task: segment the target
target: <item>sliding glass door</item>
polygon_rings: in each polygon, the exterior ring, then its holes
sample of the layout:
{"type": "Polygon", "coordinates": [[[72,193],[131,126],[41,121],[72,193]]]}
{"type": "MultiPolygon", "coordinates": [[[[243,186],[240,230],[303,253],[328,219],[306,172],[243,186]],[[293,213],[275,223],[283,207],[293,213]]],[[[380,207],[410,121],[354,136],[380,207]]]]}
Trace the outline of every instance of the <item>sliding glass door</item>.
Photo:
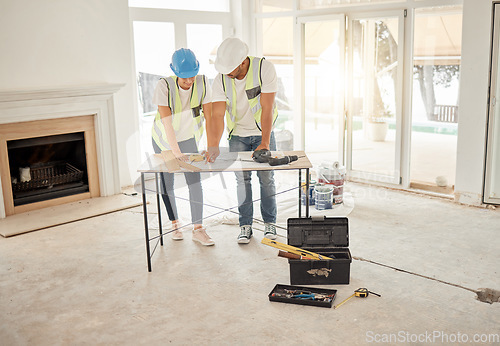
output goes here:
{"type": "Polygon", "coordinates": [[[423,8],[416,10],[414,19],[412,104],[411,132],[410,173],[410,188],[425,190],[451,195],[454,191],[456,163],[459,107],[458,103],[460,72],[462,28],[462,6],[455,7],[423,8]]]}
{"type": "Polygon", "coordinates": [[[324,17],[308,17],[300,20],[303,40],[301,55],[304,76],[302,90],[302,107],[304,111],[304,120],[302,128],[304,141],[304,147],[313,165],[317,166],[324,162],[332,163],[336,161],[343,162],[344,124],[344,108],[345,90],[344,86],[345,28],[345,15],[340,15],[324,17]]]}
{"type": "Polygon", "coordinates": [[[338,161],[346,167],[348,179],[371,182],[448,194],[453,191],[457,135],[459,72],[461,48],[461,5],[456,6],[454,0],[446,6],[435,7],[436,1],[408,1],[407,10],[375,3],[358,6],[349,1],[307,5],[300,2],[273,13],[262,11],[256,14],[263,30],[256,33],[270,48],[263,53],[270,52],[286,66],[287,118],[283,117],[286,128],[293,136],[295,149],[304,149],[315,167],[324,162],[338,161]],[[331,14],[311,16],[320,12],[311,10],[324,7],[331,9],[331,14]]]}
{"type": "Polygon", "coordinates": [[[299,18],[300,30],[299,35],[302,43],[299,57],[302,79],[299,106],[303,115],[301,127],[304,148],[314,166],[318,166],[324,162],[332,163],[337,161],[346,166],[349,176],[355,179],[400,184],[401,126],[403,46],[402,42],[404,14],[402,10],[378,15],[357,16],[336,15],[299,18]],[[345,41],[348,37],[347,51],[345,41]],[[346,31],[346,17],[348,22],[346,31]]]}
{"type": "Polygon", "coordinates": [[[352,16],[349,21],[348,30],[348,62],[346,156],[346,164],[349,176],[355,179],[400,184],[401,131],[403,70],[403,53],[404,15],[403,10],[389,13],[352,16]]]}

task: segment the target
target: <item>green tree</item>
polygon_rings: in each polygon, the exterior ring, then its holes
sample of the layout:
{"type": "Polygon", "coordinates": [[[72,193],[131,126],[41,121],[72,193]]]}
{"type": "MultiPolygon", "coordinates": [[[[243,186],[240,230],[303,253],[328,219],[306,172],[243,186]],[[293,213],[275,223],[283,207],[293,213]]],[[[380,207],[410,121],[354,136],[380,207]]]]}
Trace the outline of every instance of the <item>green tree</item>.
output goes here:
{"type": "Polygon", "coordinates": [[[435,105],[436,107],[435,85],[441,85],[445,87],[449,87],[453,79],[458,79],[459,73],[459,65],[427,65],[414,65],[414,77],[419,83],[419,87],[422,99],[425,107],[427,119],[430,120],[435,120],[435,105]]]}
{"type": "MultiPolygon", "coordinates": [[[[425,107],[426,115],[429,120],[435,120],[435,115],[436,97],[435,86],[440,85],[444,87],[449,87],[452,81],[459,78],[459,65],[437,65],[428,64],[424,65],[414,65],[414,78],[418,81],[420,93],[425,107]]],[[[387,25],[382,21],[376,21],[376,40],[377,44],[376,61],[376,73],[378,74],[384,71],[391,74],[394,85],[394,90],[396,90],[397,71],[394,67],[397,62],[397,43],[394,38],[387,25]],[[392,64],[393,68],[390,68],[392,64]]],[[[384,105],[380,88],[381,81],[379,77],[374,85],[375,95],[374,100],[375,106],[380,105],[384,105]]],[[[378,111],[383,111],[379,108],[378,111]]]]}

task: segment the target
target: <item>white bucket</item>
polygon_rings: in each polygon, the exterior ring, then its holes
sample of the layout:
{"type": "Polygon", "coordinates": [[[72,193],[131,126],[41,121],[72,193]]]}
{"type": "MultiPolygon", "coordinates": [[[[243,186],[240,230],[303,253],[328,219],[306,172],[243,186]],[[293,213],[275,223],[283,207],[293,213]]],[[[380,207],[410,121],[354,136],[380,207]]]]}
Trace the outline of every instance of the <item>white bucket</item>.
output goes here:
{"type": "Polygon", "coordinates": [[[341,204],[343,201],[343,190],[345,179],[345,168],[341,166],[337,161],[332,164],[326,163],[321,164],[318,170],[318,183],[321,183],[331,185],[333,188],[333,204],[341,204]]]}
{"type": "Polygon", "coordinates": [[[320,210],[327,209],[332,209],[333,199],[334,201],[333,192],[334,187],[331,185],[318,184],[314,187],[315,197],[315,205],[316,209],[320,210]]]}

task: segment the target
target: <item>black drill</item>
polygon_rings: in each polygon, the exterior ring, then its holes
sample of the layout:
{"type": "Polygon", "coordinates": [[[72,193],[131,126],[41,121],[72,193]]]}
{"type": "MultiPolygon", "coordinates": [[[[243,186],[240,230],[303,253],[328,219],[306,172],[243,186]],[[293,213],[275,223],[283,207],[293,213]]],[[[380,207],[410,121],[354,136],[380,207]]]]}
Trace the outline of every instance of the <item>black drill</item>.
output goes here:
{"type": "Polygon", "coordinates": [[[272,166],[284,165],[298,160],[298,156],[296,155],[288,155],[290,156],[285,156],[282,158],[270,158],[268,162],[272,166]]]}
{"type": "Polygon", "coordinates": [[[257,162],[262,163],[269,163],[269,165],[273,166],[284,165],[298,160],[298,156],[295,155],[285,156],[282,158],[273,158],[270,151],[266,149],[259,149],[261,150],[256,150],[252,155],[253,159],[257,162]]]}

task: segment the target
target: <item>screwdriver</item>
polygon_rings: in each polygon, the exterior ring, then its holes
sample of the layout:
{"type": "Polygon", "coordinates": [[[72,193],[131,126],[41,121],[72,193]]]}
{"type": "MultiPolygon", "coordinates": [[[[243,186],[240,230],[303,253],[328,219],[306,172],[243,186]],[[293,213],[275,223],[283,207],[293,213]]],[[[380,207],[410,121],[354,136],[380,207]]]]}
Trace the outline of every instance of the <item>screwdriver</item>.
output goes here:
{"type": "Polygon", "coordinates": [[[353,294],[340,303],[333,308],[336,309],[349,300],[354,297],[366,298],[369,294],[370,293],[379,297],[381,297],[382,296],[378,294],[370,291],[366,288],[360,288],[356,290],[355,289],[354,294],[353,294]]]}

